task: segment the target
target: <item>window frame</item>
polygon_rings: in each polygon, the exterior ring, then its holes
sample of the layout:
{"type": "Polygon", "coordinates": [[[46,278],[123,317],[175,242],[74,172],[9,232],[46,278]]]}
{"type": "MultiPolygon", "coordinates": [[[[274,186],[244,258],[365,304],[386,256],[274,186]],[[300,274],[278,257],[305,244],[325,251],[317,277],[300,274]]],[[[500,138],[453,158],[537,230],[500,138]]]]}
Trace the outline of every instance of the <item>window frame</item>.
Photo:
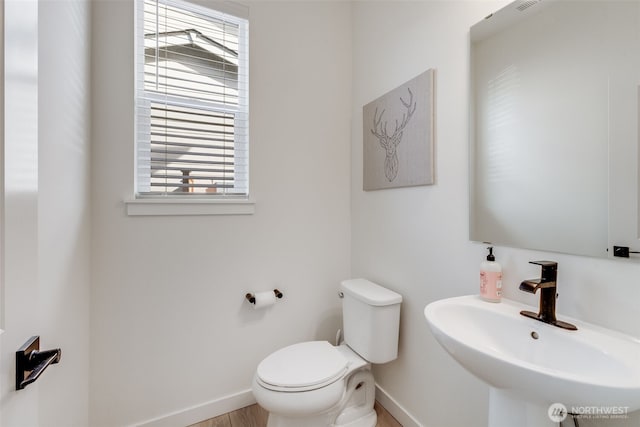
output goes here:
{"type": "MultiPolygon", "coordinates": [[[[218,111],[225,111],[240,116],[239,120],[245,122],[244,126],[234,126],[234,144],[247,151],[244,168],[238,171],[234,169],[234,174],[245,177],[247,181],[244,194],[217,194],[195,193],[189,194],[169,193],[149,194],[139,193],[139,176],[141,165],[138,158],[140,125],[138,119],[141,102],[153,103],[155,99],[166,105],[180,105],[185,103],[183,98],[166,94],[160,94],[145,90],[143,77],[139,75],[144,72],[144,32],[144,0],[135,0],[134,5],[135,10],[134,45],[134,132],[134,197],[125,201],[128,215],[177,215],[254,214],[254,204],[250,197],[249,166],[249,104],[249,81],[248,59],[249,32],[248,9],[243,6],[229,2],[217,2],[203,6],[194,1],[178,0],[157,0],[159,4],[164,4],[201,15],[232,22],[238,24],[238,62],[245,69],[238,81],[239,89],[238,106],[224,105],[218,111]],[[242,132],[235,132],[240,128],[242,132]]],[[[205,109],[220,107],[213,102],[199,105],[205,109]]],[[[191,106],[198,103],[197,99],[191,99],[187,103],[191,106]]]]}

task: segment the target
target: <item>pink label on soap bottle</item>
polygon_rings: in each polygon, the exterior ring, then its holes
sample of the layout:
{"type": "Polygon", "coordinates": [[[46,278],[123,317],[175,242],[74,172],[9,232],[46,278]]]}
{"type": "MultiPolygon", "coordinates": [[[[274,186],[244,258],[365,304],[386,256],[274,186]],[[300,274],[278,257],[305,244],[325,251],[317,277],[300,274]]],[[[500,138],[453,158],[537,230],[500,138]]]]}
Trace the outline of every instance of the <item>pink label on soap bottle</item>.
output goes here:
{"type": "Polygon", "coordinates": [[[493,301],[500,301],[502,294],[502,272],[480,271],[480,296],[485,299],[493,301]]]}

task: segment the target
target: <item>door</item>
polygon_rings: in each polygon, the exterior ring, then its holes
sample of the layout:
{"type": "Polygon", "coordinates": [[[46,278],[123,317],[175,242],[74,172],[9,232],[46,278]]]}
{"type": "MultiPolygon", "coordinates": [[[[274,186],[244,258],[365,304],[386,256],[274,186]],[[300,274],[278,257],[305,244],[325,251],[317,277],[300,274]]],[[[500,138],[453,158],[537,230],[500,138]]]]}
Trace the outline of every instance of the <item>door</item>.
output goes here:
{"type": "Polygon", "coordinates": [[[2,168],[2,202],[1,219],[2,265],[0,303],[0,322],[4,332],[0,337],[0,425],[5,427],[22,426],[38,426],[38,384],[34,383],[23,390],[15,391],[15,353],[30,336],[39,334],[38,271],[37,207],[38,197],[38,66],[38,28],[38,1],[1,1],[4,40],[0,44],[3,48],[4,75],[2,80],[3,114],[3,160],[0,164],[2,168]]]}

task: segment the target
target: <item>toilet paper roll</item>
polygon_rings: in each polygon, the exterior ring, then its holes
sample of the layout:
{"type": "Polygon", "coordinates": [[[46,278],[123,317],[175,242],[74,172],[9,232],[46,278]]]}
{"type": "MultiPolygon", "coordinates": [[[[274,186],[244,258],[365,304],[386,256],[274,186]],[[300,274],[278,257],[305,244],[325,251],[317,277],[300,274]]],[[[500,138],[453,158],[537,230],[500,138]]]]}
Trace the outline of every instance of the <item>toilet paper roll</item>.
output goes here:
{"type": "Polygon", "coordinates": [[[276,303],[276,294],[272,291],[266,291],[264,292],[259,292],[254,294],[255,300],[254,309],[258,309],[270,306],[276,303]]]}

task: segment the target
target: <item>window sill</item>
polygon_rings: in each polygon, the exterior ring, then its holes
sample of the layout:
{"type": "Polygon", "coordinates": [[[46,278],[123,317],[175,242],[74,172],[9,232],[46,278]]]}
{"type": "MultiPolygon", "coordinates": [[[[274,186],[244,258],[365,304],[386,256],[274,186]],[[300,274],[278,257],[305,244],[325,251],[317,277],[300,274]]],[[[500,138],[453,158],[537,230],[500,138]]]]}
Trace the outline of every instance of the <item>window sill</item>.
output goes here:
{"type": "Polygon", "coordinates": [[[125,200],[127,215],[132,216],[175,216],[198,215],[252,215],[255,211],[255,203],[249,200],[223,200],[201,199],[186,200],[164,199],[134,199],[130,200],[125,200]]]}

